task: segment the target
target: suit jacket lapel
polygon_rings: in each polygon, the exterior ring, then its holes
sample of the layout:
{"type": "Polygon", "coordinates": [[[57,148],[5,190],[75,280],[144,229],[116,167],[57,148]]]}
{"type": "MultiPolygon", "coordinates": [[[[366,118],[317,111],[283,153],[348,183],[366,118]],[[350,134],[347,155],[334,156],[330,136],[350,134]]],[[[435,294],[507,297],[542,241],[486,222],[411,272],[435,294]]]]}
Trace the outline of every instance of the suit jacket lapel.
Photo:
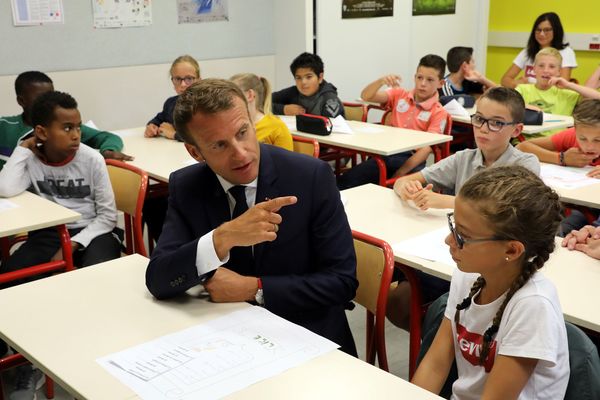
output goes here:
{"type": "MultiPolygon", "coordinates": [[[[260,158],[259,173],[256,199],[255,203],[257,204],[268,199],[273,199],[279,197],[280,193],[276,185],[278,175],[274,163],[267,145],[260,145],[261,149],[260,158]]],[[[254,246],[254,255],[256,272],[258,273],[261,268],[261,258],[264,250],[269,244],[269,242],[264,242],[254,246]]]]}
{"type": "Polygon", "coordinates": [[[206,196],[207,212],[208,218],[210,225],[213,229],[225,222],[231,220],[231,214],[228,201],[227,196],[217,178],[215,174],[207,166],[205,171],[208,176],[205,182],[207,183],[204,192],[206,196]]]}

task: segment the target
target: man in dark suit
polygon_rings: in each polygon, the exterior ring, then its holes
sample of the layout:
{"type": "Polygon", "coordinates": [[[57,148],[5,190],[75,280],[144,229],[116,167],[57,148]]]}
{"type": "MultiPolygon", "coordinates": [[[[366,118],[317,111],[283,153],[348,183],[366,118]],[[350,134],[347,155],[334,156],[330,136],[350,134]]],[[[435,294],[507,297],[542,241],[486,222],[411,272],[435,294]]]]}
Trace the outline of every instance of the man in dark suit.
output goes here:
{"type": "Polygon", "coordinates": [[[202,282],[214,302],[254,301],[276,314],[338,343],[343,351],[355,355],[356,350],[344,311],[346,306],[354,297],[358,283],[356,279],[356,262],[351,233],[331,168],[322,161],[271,146],[258,144],[244,94],[232,82],[206,79],[191,86],[179,97],[174,114],[176,128],[184,140],[188,152],[201,163],[181,169],[171,174],[169,182],[169,204],[163,231],[146,272],[146,284],[151,293],[159,299],[173,297],[202,282]]]}

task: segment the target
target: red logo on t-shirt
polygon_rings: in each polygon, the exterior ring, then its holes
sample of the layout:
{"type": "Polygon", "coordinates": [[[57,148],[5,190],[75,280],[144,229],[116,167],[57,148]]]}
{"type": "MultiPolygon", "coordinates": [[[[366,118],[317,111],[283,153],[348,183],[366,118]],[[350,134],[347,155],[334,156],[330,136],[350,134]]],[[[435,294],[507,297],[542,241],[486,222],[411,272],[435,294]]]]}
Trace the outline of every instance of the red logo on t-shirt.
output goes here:
{"type": "MultiPolygon", "coordinates": [[[[483,336],[479,334],[467,331],[465,327],[457,323],[457,343],[464,359],[475,366],[479,366],[479,359],[481,352],[483,340],[483,336]]],[[[497,343],[494,339],[491,343],[489,352],[483,365],[486,373],[490,372],[494,364],[496,348],[497,343]]]]}
{"type": "Polygon", "coordinates": [[[535,73],[533,65],[526,65],[525,67],[524,76],[527,77],[535,78],[535,73]]]}

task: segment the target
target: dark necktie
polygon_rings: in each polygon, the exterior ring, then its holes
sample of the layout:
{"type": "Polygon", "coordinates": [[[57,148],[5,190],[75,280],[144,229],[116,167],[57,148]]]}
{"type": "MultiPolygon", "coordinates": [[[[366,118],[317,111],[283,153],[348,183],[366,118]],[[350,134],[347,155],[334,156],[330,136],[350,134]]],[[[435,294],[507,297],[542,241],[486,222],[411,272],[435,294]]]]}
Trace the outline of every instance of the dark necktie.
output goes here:
{"type": "MultiPolygon", "coordinates": [[[[254,260],[251,246],[236,246],[231,249],[230,254],[230,259],[227,265],[233,270],[243,275],[252,275],[254,271],[254,260]]],[[[245,194],[245,186],[237,185],[229,189],[229,192],[235,200],[235,204],[232,215],[232,220],[238,217],[248,210],[247,200],[245,194]]]]}

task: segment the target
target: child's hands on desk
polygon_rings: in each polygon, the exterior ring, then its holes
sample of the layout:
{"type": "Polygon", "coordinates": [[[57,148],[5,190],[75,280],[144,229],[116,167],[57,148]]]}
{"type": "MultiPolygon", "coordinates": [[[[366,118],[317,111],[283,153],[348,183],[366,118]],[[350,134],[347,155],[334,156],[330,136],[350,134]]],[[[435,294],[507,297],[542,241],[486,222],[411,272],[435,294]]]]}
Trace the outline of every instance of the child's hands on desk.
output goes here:
{"type": "Polygon", "coordinates": [[[589,177],[600,179],[600,166],[596,166],[586,174],[589,177]]]}
{"type": "Polygon", "coordinates": [[[130,161],[134,159],[134,157],[130,156],[119,151],[113,150],[106,150],[101,153],[104,158],[107,159],[113,159],[123,161],[130,161]]]}
{"type": "Polygon", "coordinates": [[[286,106],[285,104],[283,111],[284,111],[284,115],[291,115],[293,116],[306,113],[306,110],[302,106],[295,104],[287,104],[286,106]]]}
{"type": "Polygon", "coordinates": [[[414,196],[420,191],[424,189],[420,181],[416,180],[397,180],[394,186],[394,191],[400,196],[402,200],[413,200],[414,196]]]}
{"type": "Polygon", "coordinates": [[[413,196],[413,200],[415,204],[420,210],[425,211],[430,208],[434,208],[438,209],[445,208],[453,208],[453,196],[449,196],[434,192],[432,190],[433,184],[428,184],[427,186],[413,196]]]}
{"type": "Polygon", "coordinates": [[[144,134],[144,136],[148,138],[155,137],[159,135],[159,127],[156,125],[151,123],[147,125],[144,134]]]}
{"type": "Polygon", "coordinates": [[[600,260],[600,227],[596,227],[588,225],[577,231],[578,230],[574,230],[565,237],[562,242],[562,246],[566,247],[570,250],[577,250],[585,253],[589,256],[600,260]]]}
{"type": "Polygon", "coordinates": [[[171,124],[166,122],[162,122],[158,129],[158,131],[159,135],[173,140],[175,139],[175,135],[176,131],[174,126],[171,124]]]}

